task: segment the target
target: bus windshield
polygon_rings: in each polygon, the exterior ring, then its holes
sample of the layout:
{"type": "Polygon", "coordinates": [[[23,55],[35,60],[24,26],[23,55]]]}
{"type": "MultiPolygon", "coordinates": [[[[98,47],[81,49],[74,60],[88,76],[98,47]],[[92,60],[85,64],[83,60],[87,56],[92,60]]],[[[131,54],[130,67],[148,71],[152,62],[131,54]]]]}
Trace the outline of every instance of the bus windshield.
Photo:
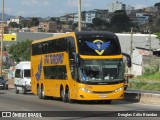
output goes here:
{"type": "Polygon", "coordinates": [[[79,72],[80,80],[85,83],[114,83],[123,81],[123,65],[122,60],[81,60],[81,66],[79,68],[79,72]]]}
{"type": "Polygon", "coordinates": [[[120,44],[119,43],[118,38],[114,37],[109,37],[101,35],[102,36],[97,36],[91,35],[93,36],[89,35],[91,36],[78,36],[78,40],[79,54],[84,55],[90,55],[94,56],[101,55],[117,55],[121,54],[120,44]]]}

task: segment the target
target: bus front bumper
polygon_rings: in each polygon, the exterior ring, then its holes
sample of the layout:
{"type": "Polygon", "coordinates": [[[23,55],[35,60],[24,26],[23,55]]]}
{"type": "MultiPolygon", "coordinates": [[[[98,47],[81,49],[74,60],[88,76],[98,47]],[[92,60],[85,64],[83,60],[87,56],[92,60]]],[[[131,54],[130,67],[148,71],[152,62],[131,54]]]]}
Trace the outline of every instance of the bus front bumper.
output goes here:
{"type": "Polygon", "coordinates": [[[76,100],[119,100],[124,98],[124,88],[120,88],[116,90],[108,92],[109,93],[104,93],[98,92],[100,93],[95,92],[97,93],[84,89],[85,88],[80,88],[80,89],[77,95],[76,96],[76,100]]]}

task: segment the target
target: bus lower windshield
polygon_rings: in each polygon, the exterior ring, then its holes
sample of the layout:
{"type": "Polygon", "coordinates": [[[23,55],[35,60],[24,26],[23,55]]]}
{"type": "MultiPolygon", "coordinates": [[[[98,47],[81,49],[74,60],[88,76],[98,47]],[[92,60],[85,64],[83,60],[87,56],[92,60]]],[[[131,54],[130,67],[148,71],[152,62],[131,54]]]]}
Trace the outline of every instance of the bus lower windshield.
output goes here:
{"type": "Polygon", "coordinates": [[[79,77],[81,78],[79,78],[83,83],[87,82],[85,83],[111,83],[122,82],[123,80],[123,65],[122,60],[81,60],[81,64],[78,71],[79,71],[79,77]]]}

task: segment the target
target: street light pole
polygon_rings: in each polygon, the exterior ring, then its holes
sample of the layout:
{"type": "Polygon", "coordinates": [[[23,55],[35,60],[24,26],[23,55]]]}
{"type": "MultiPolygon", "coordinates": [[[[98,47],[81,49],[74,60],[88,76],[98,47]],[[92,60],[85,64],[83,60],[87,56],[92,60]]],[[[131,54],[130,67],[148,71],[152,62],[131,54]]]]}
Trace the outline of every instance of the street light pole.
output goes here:
{"type": "Polygon", "coordinates": [[[4,0],[2,0],[2,16],[1,29],[1,53],[0,66],[1,64],[0,69],[0,74],[2,77],[2,73],[3,59],[3,43],[4,29],[4,0]]]}
{"type": "Polygon", "coordinates": [[[150,29],[148,30],[149,34],[149,46],[150,56],[152,54],[151,51],[151,33],[150,29]]]}
{"type": "Polygon", "coordinates": [[[81,31],[81,0],[78,0],[78,31],[81,31]]]}

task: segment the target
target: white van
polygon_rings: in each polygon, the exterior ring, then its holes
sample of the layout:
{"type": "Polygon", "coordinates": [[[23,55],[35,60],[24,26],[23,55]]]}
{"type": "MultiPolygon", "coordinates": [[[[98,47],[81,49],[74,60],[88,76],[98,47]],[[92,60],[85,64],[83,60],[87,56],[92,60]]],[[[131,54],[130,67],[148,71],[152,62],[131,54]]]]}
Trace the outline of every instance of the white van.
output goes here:
{"type": "Polygon", "coordinates": [[[14,79],[15,91],[17,95],[19,92],[20,91],[22,91],[23,94],[25,94],[29,91],[31,91],[31,72],[30,68],[31,70],[31,65],[30,61],[23,61],[25,62],[21,62],[15,66],[15,77],[14,79]]]}

